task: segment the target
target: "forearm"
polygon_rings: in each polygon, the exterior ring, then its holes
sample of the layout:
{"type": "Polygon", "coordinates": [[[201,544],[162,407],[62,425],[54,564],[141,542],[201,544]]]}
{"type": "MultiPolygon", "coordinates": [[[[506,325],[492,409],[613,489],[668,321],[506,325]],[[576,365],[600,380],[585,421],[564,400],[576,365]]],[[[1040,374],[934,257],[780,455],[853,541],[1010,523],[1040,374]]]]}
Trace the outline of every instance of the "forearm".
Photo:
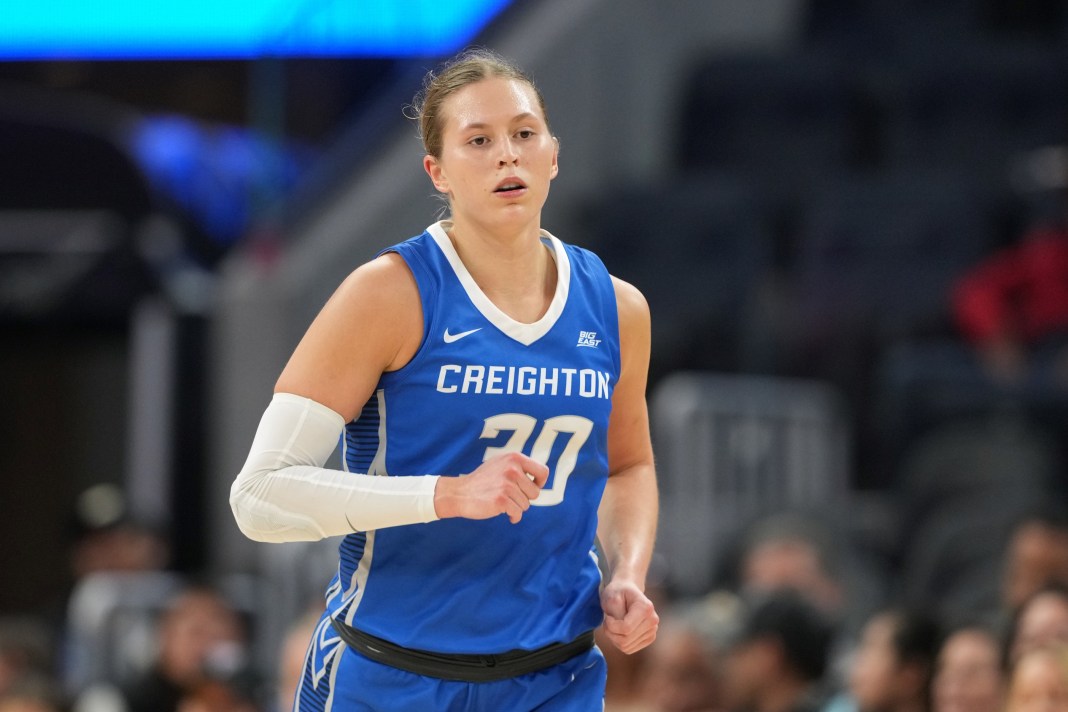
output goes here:
{"type": "Polygon", "coordinates": [[[376,477],[327,469],[323,467],[336,445],[345,422],[340,415],[311,400],[287,394],[277,394],[265,411],[247,460],[231,487],[230,503],[239,529],[252,539],[270,542],[306,541],[392,526],[432,521],[437,518],[434,507],[434,493],[437,477],[376,477]]]}
{"type": "Polygon", "coordinates": [[[631,580],[643,589],[655,542],[659,507],[654,465],[642,462],[614,473],[608,479],[599,510],[598,536],[611,580],[631,580]]]}

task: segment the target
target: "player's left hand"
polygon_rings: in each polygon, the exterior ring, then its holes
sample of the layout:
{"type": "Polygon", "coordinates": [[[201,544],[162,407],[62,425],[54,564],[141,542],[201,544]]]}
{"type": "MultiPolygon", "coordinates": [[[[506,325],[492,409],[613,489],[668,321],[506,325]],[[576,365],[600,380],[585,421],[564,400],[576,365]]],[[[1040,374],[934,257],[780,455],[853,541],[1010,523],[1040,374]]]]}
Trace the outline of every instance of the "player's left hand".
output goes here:
{"type": "Polygon", "coordinates": [[[604,631],[609,640],[625,654],[631,654],[649,645],[655,640],[659,623],[659,617],[652,602],[637,585],[629,581],[610,581],[604,588],[601,595],[601,603],[605,616],[603,625],[604,631]]]}

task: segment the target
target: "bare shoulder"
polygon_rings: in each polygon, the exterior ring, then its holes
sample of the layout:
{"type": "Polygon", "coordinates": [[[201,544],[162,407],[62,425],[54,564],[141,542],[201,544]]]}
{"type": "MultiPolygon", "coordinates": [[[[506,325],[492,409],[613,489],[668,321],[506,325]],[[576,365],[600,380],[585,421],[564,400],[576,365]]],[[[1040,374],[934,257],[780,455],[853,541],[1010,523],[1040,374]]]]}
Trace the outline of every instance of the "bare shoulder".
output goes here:
{"type": "Polygon", "coordinates": [[[364,309],[370,304],[389,306],[395,308],[420,304],[418,290],[414,277],[406,263],[397,253],[389,252],[377,257],[354,270],[340,285],[334,297],[345,302],[351,302],[364,309]]]}
{"type": "Polygon", "coordinates": [[[384,355],[389,359],[381,365],[384,370],[394,370],[404,365],[416,351],[422,335],[422,309],[417,283],[408,265],[398,254],[390,252],[377,257],[356,269],[344,280],[330,301],[338,301],[336,318],[346,323],[340,324],[348,335],[363,341],[374,340],[390,348],[384,355]]]}
{"type": "Polygon", "coordinates": [[[407,363],[417,351],[422,337],[422,309],[416,282],[406,263],[398,254],[387,253],[357,268],[340,285],[308,328],[279,378],[275,390],[303,395],[330,407],[350,419],[366,401],[382,373],[398,369],[407,363]]]}
{"type": "MultiPolygon", "coordinates": [[[[374,340],[383,345],[394,344],[396,352],[403,352],[405,345],[417,336],[421,336],[422,320],[421,304],[415,279],[403,258],[394,253],[386,253],[358,267],[342,282],[323,308],[312,327],[329,326],[346,350],[354,345],[344,343],[352,339],[363,341],[374,340]]],[[[386,371],[395,366],[395,353],[391,350],[388,364],[382,364],[386,371]]]]}
{"type": "Polygon", "coordinates": [[[633,285],[612,275],[612,279],[617,303],[617,307],[621,328],[631,325],[647,324],[650,320],[650,312],[648,302],[640,290],[633,285]]]}

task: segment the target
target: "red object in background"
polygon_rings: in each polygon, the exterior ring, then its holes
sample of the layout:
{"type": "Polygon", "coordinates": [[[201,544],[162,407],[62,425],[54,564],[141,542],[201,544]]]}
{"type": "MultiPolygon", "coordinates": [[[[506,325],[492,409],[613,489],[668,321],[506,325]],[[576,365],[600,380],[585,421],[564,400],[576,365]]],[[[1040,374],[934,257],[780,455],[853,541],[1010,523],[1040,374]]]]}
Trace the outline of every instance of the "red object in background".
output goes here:
{"type": "Polygon", "coordinates": [[[982,262],[958,281],[952,296],[955,319],[962,333],[971,340],[981,343],[1007,338],[1033,344],[1053,335],[1068,333],[1068,229],[1053,229],[1046,228],[1029,233],[1016,245],[998,252],[982,262]]]}

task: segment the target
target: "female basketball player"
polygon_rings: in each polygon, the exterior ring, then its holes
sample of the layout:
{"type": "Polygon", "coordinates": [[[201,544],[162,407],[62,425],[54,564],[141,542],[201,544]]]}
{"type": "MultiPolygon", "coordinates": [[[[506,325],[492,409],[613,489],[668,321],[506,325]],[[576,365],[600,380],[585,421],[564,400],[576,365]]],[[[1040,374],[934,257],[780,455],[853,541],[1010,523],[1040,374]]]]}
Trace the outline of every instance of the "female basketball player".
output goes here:
{"type": "Polygon", "coordinates": [[[603,622],[609,640],[628,654],[653,641],[659,618],[643,590],[656,527],[657,495],[645,397],[651,331],[647,304],[637,289],[610,276],[595,255],[560,241],[540,228],[541,211],[558,168],[558,144],[551,132],[541,96],[527,76],[493,53],[473,50],[429,76],[415,107],[426,152],[423,165],[435,188],[448,198],[450,217],[359,268],[343,283],[312,324],[282,373],[230,498],[241,531],[260,541],[296,541],[341,535],[339,572],[326,591],[327,609],[309,648],[294,710],[600,710],[604,693],[605,661],[592,642],[592,630],[603,622]],[[322,468],[343,432],[344,472],[322,468]],[[602,586],[594,536],[608,576],[602,586]]]}

